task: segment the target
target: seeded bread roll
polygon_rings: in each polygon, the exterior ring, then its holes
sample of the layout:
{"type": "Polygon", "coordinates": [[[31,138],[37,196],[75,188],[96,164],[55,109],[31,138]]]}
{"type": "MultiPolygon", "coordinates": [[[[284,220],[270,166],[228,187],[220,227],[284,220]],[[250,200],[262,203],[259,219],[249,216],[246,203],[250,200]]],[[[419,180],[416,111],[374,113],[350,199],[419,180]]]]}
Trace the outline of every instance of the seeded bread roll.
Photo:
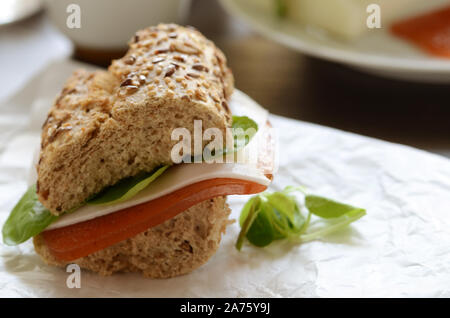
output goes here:
{"type": "Polygon", "coordinates": [[[137,32],[131,42],[129,52],[121,59],[113,61],[108,71],[88,72],[81,70],[74,73],[53,105],[43,126],[41,149],[38,167],[37,194],[43,205],[56,215],[74,208],[94,194],[126,177],[134,175],[142,171],[150,171],[158,166],[172,163],[170,155],[172,147],[178,142],[170,140],[173,128],[184,127],[193,133],[194,120],[202,120],[203,130],[213,127],[219,128],[224,133],[231,124],[231,115],[227,102],[233,91],[233,78],[222,52],[212,43],[195,30],[174,25],[160,25],[137,32]]]}
{"type": "Polygon", "coordinates": [[[82,258],[66,263],[56,260],[49,251],[41,235],[34,237],[35,250],[48,265],[64,266],[70,263],[76,263],[81,267],[98,273],[102,275],[110,275],[116,272],[142,272],[146,277],[155,278],[166,278],[186,274],[204,264],[214,254],[218,247],[223,233],[230,222],[228,218],[230,210],[223,196],[199,203],[173,218],[134,237],[82,258]]]}

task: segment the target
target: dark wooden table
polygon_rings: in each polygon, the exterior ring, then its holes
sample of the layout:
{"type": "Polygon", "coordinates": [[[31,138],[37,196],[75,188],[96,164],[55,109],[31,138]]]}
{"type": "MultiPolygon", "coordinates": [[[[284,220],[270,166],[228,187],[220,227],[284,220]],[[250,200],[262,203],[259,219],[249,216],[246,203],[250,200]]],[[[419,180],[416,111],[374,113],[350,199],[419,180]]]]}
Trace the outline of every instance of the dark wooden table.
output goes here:
{"type": "Polygon", "coordinates": [[[195,26],[218,45],[226,54],[236,79],[236,87],[248,94],[272,113],[332,127],[390,141],[409,145],[441,154],[450,157],[450,85],[436,85],[401,82],[372,76],[352,70],[346,67],[308,57],[271,41],[255,33],[244,23],[228,15],[215,0],[194,0],[188,24],[195,26]]]}

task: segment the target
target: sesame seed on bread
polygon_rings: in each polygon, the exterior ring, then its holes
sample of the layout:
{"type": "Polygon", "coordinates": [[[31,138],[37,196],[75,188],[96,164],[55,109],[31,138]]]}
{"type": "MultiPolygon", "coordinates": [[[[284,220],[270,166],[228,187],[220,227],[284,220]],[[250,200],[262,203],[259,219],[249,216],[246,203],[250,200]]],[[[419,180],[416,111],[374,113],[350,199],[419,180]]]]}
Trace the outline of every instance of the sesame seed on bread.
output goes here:
{"type": "Polygon", "coordinates": [[[129,44],[129,52],[121,59],[113,61],[108,70],[92,72],[82,70],[76,71],[66,84],[50,110],[42,129],[41,148],[38,166],[37,194],[43,205],[56,215],[77,207],[91,196],[124,178],[145,171],[150,171],[158,166],[172,163],[170,154],[172,148],[178,141],[171,140],[171,130],[183,126],[193,133],[194,120],[202,120],[203,130],[214,127],[224,131],[231,125],[231,114],[227,103],[233,91],[233,76],[226,64],[226,59],[222,52],[196,30],[175,25],[157,25],[137,32],[129,44]]]}

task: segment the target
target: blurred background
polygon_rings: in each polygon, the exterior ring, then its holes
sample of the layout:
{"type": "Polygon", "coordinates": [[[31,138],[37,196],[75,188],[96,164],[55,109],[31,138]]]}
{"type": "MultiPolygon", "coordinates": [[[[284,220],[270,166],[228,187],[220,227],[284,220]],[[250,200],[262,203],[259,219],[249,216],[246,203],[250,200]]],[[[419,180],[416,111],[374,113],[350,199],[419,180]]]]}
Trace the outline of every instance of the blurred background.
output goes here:
{"type": "MultiPolygon", "coordinates": [[[[104,13],[106,25],[91,26],[101,35],[92,32],[88,35],[74,32],[70,39],[63,33],[55,11],[67,6],[63,0],[55,1],[44,1],[47,6],[38,0],[22,0],[27,8],[20,9],[15,0],[0,0],[0,102],[17,91],[37,72],[53,60],[68,57],[105,66],[110,58],[122,54],[123,47],[108,47],[115,40],[101,34],[111,34],[118,35],[121,31],[128,38],[129,29],[135,30],[134,24],[147,18],[151,25],[157,20],[165,21],[169,19],[194,26],[223,50],[235,75],[236,87],[249,95],[273,114],[289,117],[385,140],[412,146],[450,157],[450,84],[410,82],[370,75],[343,65],[308,56],[263,36],[242,19],[228,13],[217,0],[181,0],[184,4],[175,3],[164,10],[150,1],[139,0],[122,1],[137,10],[131,17],[117,9],[104,13]],[[89,40],[104,43],[104,47],[89,47],[89,40]],[[88,42],[74,45],[77,36],[88,42]],[[138,1],[142,4],[133,4],[138,1]]],[[[84,3],[75,0],[68,3],[84,3]]],[[[66,21],[67,14],[62,21],[66,21]]]]}

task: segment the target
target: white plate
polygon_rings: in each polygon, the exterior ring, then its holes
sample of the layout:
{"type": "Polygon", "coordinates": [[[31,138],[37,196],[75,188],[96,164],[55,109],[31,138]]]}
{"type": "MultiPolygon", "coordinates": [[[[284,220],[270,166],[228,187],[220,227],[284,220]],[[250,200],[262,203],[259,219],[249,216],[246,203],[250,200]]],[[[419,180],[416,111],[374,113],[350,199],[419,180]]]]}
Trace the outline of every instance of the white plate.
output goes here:
{"type": "MultiPolygon", "coordinates": [[[[223,5],[229,13],[243,20],[260,33],[279,43],[308,55],[344,64],[366,72],[388,77],[413,81],[443,83],[450,83],[450,60],[440,59],[431,57],[410,44],[391,35],[387,28],[379,29],[364,37],[352,42],[339,41],[316,29],[303,27],[288,20],[279,20],[273,12],[266,12],[261,8],[255,7],[254,2],[243,0],[220,0],[223,5]]],[[[415,7],[407,9],[413,14],[450,4],[448,0],[427,0],[415,7]]]]}

